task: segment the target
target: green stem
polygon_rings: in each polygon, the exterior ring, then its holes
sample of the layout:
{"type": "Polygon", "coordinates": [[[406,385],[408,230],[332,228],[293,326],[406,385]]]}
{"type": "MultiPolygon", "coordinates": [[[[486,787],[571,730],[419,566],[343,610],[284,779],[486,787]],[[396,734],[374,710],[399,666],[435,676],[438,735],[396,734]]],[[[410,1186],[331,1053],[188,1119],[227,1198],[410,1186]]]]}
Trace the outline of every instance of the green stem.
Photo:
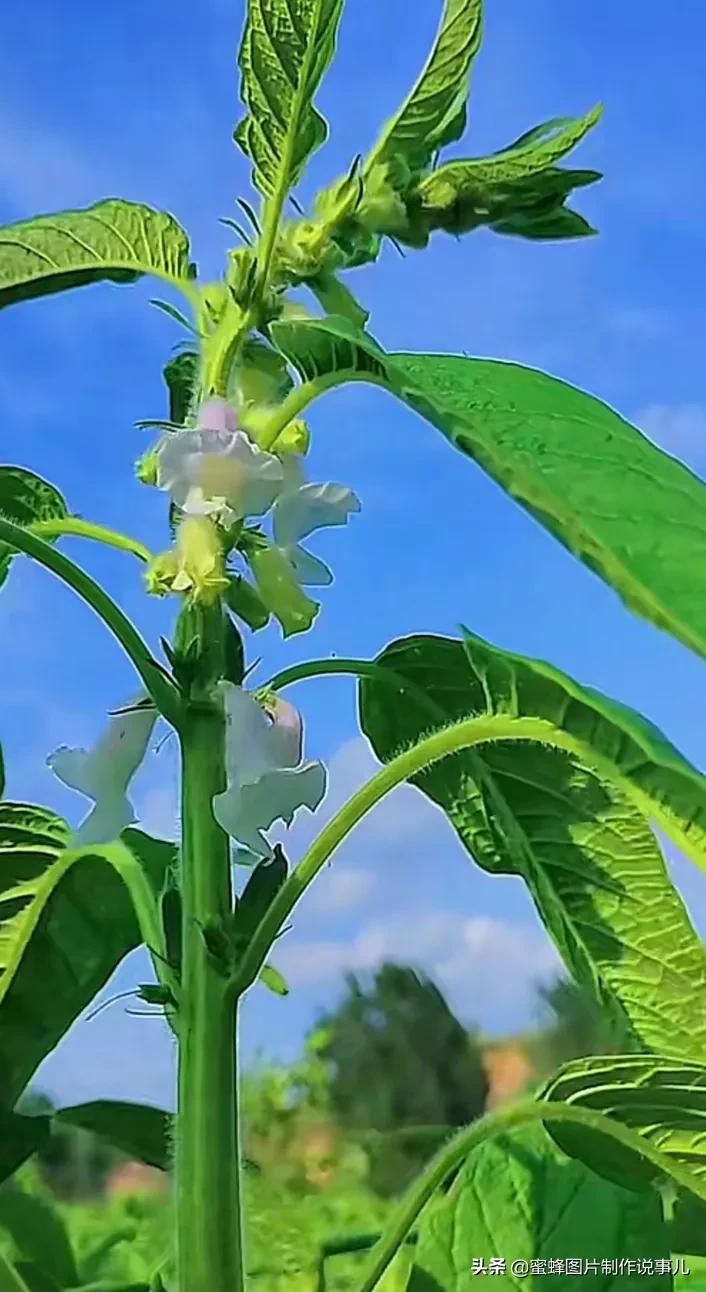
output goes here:
{"type": "Polygon", "coordinates": [[[178,690],[151,654],[146,644],[131,622],[98,583],[64,554],[58,551],[42,538],[8,520],[0,518],[0,541],[38,562],[72,588],[95,612],[117,639],[133,663],[158,711],[178,730],[181,719],[181,698],[178,690]]]}
{"type": "Polygon", "coordinates": [[[240,350],[249,333],[255,325],[257,315],[253,308],[242,311],[236,325],[232,313],[228,311],[224,320],[211,338],[208,348],[204,347],[204,353],[207,353],[202,382],[203,397],[215,396],[221,398],[227,397],[231,371],[240,350]]]}
{"type": "Polygon", "coordinates": [[[357,381],[378,384],[373,374],[369,372],[364,373],[353,370],[336,370],[296,386],[278,407],[268,424],[257,435],[258,446],[265,451],[273,448],[279,435],[295,418],[300,416],[313,401],[333,388],[357,381]]]}
{"type": "Polygon", "coordinates": [[[35,522],[28,526],[31,532],[48,540],[64,536],[74,536],[83,537],[97,541],[103,544],[132,554],[145,562],[149,562],[153,555],[148,548],[135,539],[106,527],[74,517],[66,517],[35,522]]]}
{"type": "Polygon", "coordinates": [[[209,956],[203,934],[206,925],[222,927],[232,908],[229,839],[213,818],[212,797],[225,788],[224,755],[224,719],[221,712],[202,703],[188,711],[182,729],[182,863],[183,947],[180,1013],[179,1104],[176,1162],[178,1285],[180,1292],[244,1292],[238,1125],[235,1011],[231,990],[217,963],[209,956]]]}
{"type": "Polygon", "coordinates": [[[323,829],[277,895],[255,931],[241,962],[237,979],[237,990],[242,993],[255,981],[271,947],[301,897],[342,841],[372,808],[392,790],[436,762],[450,755],[480,744],[501,740],[533,740],[563,748],[572,753],[586,754],[580,742],[545,719],[498,714],[472,718],[438,730],[392,760],[355,793],[323,829]]]}
{"type": "Polygon", "coordinates": [[[528,1099],[486,1116],[464,1129],[443,1147],[412,1186],[393,1215],[372,1257],[370,1266],[357,1292],[372,1292],[430,1199],[457,1166],[462,1164],[469,1154],[489,1139],[525,1123],[540,1120],[544,1122],[570,1122],[607,1135],[653,1164],[657,1173],[664,1174],[699,1198],[706,1199],[706,1188],[689,1169],[658,1149],[638,1132],[601,1112],[567,1103],[528,1099]]]}
{"type": "MultiPolygon", "coordinates": [[[[393,685],[397,690],[412,691],[416,690],[405,678],[374,662],[349,658],[311,660],[290,666],[280,671],[258,690],[264,692],[272,692],[279,691],[300,681],[328,675],[343,675],[361,677],[369,677],[376,681],[393,685]]],[[[426,693],[420,691],[421,696],[426,693]]]]}

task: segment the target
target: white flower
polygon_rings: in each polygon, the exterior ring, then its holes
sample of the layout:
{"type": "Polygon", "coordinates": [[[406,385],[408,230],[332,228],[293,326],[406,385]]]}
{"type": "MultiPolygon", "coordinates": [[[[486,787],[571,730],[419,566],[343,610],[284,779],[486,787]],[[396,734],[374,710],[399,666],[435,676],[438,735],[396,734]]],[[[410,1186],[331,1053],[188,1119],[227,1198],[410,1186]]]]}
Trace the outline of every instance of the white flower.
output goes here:
{"type": "Polygon", "coordinates": [[[261,516],[269,510],[283,483],[283,467],[276,457],[259,449],[238,426],[234,412],[224,400],[212,399],[201,405],[195,429],[165,434],[157,447],[158,462],[157,486],[169,493],[175,505],[188,515],[213,516],[230,525],[249,516],[261,516]]]}
{"type": "Polygon", "coordinates": [[[332,582],[332,573],[325,563],[300,546],[301,541],[319,529],[345,525],[350,514],[361,511],[360,499],[349,489],[337,484],[305,484],[299,464],[288,458],[285,471],[285,486],[273,506],[273,532],[276,545],[285,552],[301,585],[307,587],[326,586],[332,582]]]}
{"type": "Polygon", "coordinates": [[[274,853],[264,834],[279,819],[290,826],[298,807],[305,806],[313,811],[318,807],[326,792],[326,770],[321,762],[302,762],[303,729],[301,716],[291,705],[277,697],[268,706],[269,712],[249,693],[232,683],[221,683],[227,727],[226,757],[229,788],[213,799],[215,819],[255,860],[271,858],[274,853]]]}
{"type": "MultiPolygon", "coordinates": [[[[94,806],[73,836],[71,845],[77,847],[110,843],[118,839],[123,830],[135,821],[134,811],[127,797],[127,786],[143,760],[157,716],[155,708],[140,706],[112,716],[105,732],[92,750],[60,748],[47,759],[48,766],[64,784],[94,801],[94,806]]],[[[145,697],[140,697],[131,704],[140,705],[145,697]]]]}

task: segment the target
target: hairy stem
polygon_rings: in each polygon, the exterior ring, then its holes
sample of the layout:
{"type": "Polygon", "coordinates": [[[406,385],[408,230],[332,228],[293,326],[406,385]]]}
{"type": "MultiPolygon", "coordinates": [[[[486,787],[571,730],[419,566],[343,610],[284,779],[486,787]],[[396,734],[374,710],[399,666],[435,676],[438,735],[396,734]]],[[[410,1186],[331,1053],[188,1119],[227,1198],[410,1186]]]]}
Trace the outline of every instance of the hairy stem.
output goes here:
{"type": "Polygon", "coordinates": [[[394,1213],[371,1257],[371,1263],[357,1292],[372,1292],[432,1196],[454,1170],[476,1149],[488,1140],[519,1125],[538,1120],[545,1122],[571,1122],[606,1135],[650,1162],[655,1170],[702,1199],[706,1199],[706,1186],[695,1177],[693,1172],[658,1149],[637,1131],[594,1109],[583,1108],[567,1103],[527,1099],[485,1116],[460,1132],[438,1152],[407,1193],[394,1213]]]}
{"type": "Polygon", "coordinates": [[[268,424],[257,434],[257,441],[260,448],[270,450],[275,447],[277,438],[292,420],[300,416],[310,404],[323,394],[341,385],[358,381],[383,385],[375,381],[374,375],[369,372],[358,372],[354,370],[335,370],[316,377],[295,387],[277,408],[268,424]]]}
{"type": "Polygon", "coordinates": [[[149,549],[137,540],[96,523],[90,522],[74,517],[65,517],[31,523],[29,527],[32,533],[46,539],[58,538],[64,536],[74,536],[83,537],[97,541],[107,546],[133,554],[143,561],[148,563],[153,557],[149,549]]]}
{"type": "Polygon", "coordinates": [[[499,740],[532,740],[554,745],[574,753],[582,749],[579,742],[544,719],[499,714],[477,717],[442,728],[394,758],[353,795],[323,829],[281,889],[255,931],[241,962],[236,989],[242,993],[254,982],[272,945],[303,894],[343,840],[373,807],[395,788],[444,757],[481,744],[499,740]]]}
{"type": "Polygon", "coordinates": [[[204,704],[192,706],[185,718],[182,733],[182,864],[183,948],[181,994],[176,1169],[178,1292],[244,1292],[240,1186],[235,1013],[233,998],[220,967],[209,954],[203,934],[206,926],[222,926],[232,907],[229,840],[213,817],[212,797],[225,788],[224,755],[224,720],[221,712],[204,704]]]}
{"type": "MultiPolygon", "coordinates": [[[[330,675],[342,675],[360,677],[368,677],[383,684],[392,685],[396,690],[413,692],[416,698],[427,694],[413,687],[406,678],[372,661],[349,658],[332,658],[307,661],[289,666],[276,674],[259,690],[264,691],[279,691],[300,681],[330,675]]],[[[429,699],[428,704],[443,717],[444,713],[429,699]]]]}
{"type": "Polygon", "coordinates": [[[41,537],[10,521],[0,518],[0,541],[33,559],[57,576],[90,605],[117,639],[134,665],[158,711],[175,727],[179,727],[182,709],[180,695],[175,685],[153,657],[146,644],[129,619],[97,582],[64,554],[58,551],[41,537]]]}

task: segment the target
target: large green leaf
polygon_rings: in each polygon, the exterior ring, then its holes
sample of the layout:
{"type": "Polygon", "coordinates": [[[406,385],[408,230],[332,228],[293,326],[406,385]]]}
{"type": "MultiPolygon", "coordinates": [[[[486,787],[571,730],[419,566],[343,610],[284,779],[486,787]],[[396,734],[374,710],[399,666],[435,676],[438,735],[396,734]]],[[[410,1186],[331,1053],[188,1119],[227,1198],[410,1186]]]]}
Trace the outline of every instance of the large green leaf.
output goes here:
{"type": "MultiPolygon", "coordinates": [[[[28,526],[41,521],[64,519],[69,513],[61,493],[52,485],[34,473],[23,468],[11,466],[0,466],[0,516],[22,526],[28,526]]],[[[14,551],[3,542],[0,546],[0,586],[6,580],[14,551]]]]}
{"type": "Polygon", "coordinates": [[[172,1115],[156,1107],[128,1102],[102,1100],[59,1109],[53,1119],[62,1124],[67,1124],[92,1132],[132,1158],[164,1171],[169,1170],[171,1154],[171,1133],[172,1115]]]}
{"type": "Polygon", "coordinates": [[[50,1135],[50,1119],[46,1116],[25,1116],[0,1108],[0,1183],[9,1178],[19,1166],[47,1143],[50,1135]]]}
{"type": "Polygon", "coordinates": [[[471,63],[480,46],[482,30],[482,0],[445,0],[444,10],[435,43],[424,70],[403,106],[385,128],[366,162],[366,171],[375,165],[402,155],[413,170],[423,170],[439,149],[461,137],[465,129],[471,63]]]}
{"type": "Polygon", "coordinates": [[[14,1272],[22,1281],[22,1287],[27,1289],[27,1292],[63,1292],[55,1280],[32,1261],[18,1261],[14,1266],[14,1272]]]}
{"type": "Polygon", "coordinates": [[[148,273],[182,287],[191,275],[188,237],[171,215],[143,205],[110,198],[87,208],[40,216],[0,228],[0,307],[98,281],[131,282],[148,273]]]}
{"type": "Polygon", "coordinates": [[[142,1283],[132,1283],[128,1284],[118,1283],[111,1281],[100,1281],[95,1283],[83,1284],[75,1290],[77,1292],[155,1292],[164,1285],[160,1283],[154,1283],[150,1285],[142,1283]]]}
{"type": "MultiPolygon", "coordinates": [[[[506,362],[437,355],[407,354],[386,355],[373,339],[340,320],[292,320],[276,325],[276,342],[297,366],[335,359],[340,340],[360,350],[356,372],[364,379],[366,362],[376,365],[371,380],[389,390],[443,432],[454,446],[471,458],[580,559],[617,591],[629,608],[671,634],[702,656],[706,656],[706,603],[703,573],[706,563],[706,487],[692,472],[654,446],[621,416],[599,400],[542,372],[506,362]]],[[[341,383],[350,380],[350,366],[340,372],[341,383]]]]}
{"type": "Polygon", "coordinates": [[[80,1281],[68,1235],[58,1211],[48,1202],[36,1195],[25,1193],[14,1185],[6,1184],[0,1191],[0,1228],[10,1236],[18,1257],[31,1263],[51,1279],[62,1289],[75,1287],[80,1281]]]}
{"type": "MultiPolygon", "coordinates": [[[[565,1064],[539,1094],[539,1098],[599,1111],[637,1131],[665,1156],[687,1168],[694,1181],[694,1192],[706,1201],[706,1066],[652,1055],[593,1056],[565,1064]]],[[[565,1152],[579,1159],[604,1178],[620,1181],[625,1187],[644,1187],[660,1179],[655,1166],[607,1136],[576,1124],[552,1121],[547,1123],[551,1136],[565,1152]]]]}
{"type": "Polygon", "coordinates": [[[362,380],[390,388],[390,359],[374,340],[361,331],[348,319],[342,316],[330,316],[325,320],[311,320],[303,323],[299,320],[283,320],[271,324],[270,329],[274,342],[306,383],[318,383],[323,390],[334,384],[362,380]]]}
{"type": "MultiPolygon", "coordinates": [[[[584,687],[552,665],[498,648],[465,630],[463,640],[421,635],[390,643],[379,659],[383,666],[405,678],[437,707],[439,721],[488,712],[544,718],[579,741],[588,764],[603,772],[633,799],[645,817],[652,819],[695,861],[706,870],[706,779],[666,738],[660,730],[637,712],[589,687],[584,687]]],[[[439,793],[435,794],[435,769],[431,769],[423,783],[426,791],[444,807],[449,798],[448,769],[438,768],[439,793]]],[[[502,870],[502,858],[487,856],[485,863],[491,869],[502,870]]],[[[456,825],[463,836],[463,814],[456,825]]]]}
{"type": "Polygon", "coordinates": [[[689,470],[654,446],[621,416],[599,400],[541,372],[502,362],[442,356],[394,355],[394,370],[403,375],[402,395],[410,405],[439,428],[459,450],[477,461],[510,495],[546,526],[570,551],[615,588],[630,609],[665,630],[702,655],[706,655],[706,600],[702,573],[706,564],[706,488],[689,470]]]}
{"type": "Polygon", "coordinates": [[[0,1250],[0,1292],[35,1292],[20,1274],[10,1263],[0,1250]]]}
{"type": "Polygon", "coordinates": [[[400,228],[400,238],[414,246],[423,246],[436,228],[457,236],[486,225],[496,232],[531,238],[558,238],[586,236],[595,232],[585,219],[563,205],[575,189],[596,183],[603,176],[597,171],[549,167],[513,180],[503,179],[500,164],[496,178],[492,178],[491,158],[477,161],[457,162],[440,168],[419,186],[409,203],[410,237],[400,228]],[[489,178],[483,178],[487,167],[489,178]]]}
{"type": "Polygon", "coordinates": [[[528,140],[523,143],[519,141],[507,149],[485,158],[455,160],[438,167],[418,184],[416,191],[423,205],[430,209],[461,200],[465,194],[505,187],[536,177],[551,167],[577,145],[599,120],[602,109],[596,106],[583,117],[562,122],[559,128],[538,138],[531,132],[528,140]]]}
{"type": "Polygon", "coordinates": [[[541,1126],[527,1126],[489,1141],[471,1155],[447,1196],[432,1204],[423,1217],[408,1292],[467,1292],[479,1282],[473,1261],[483,1260],[488,1274],[493,1259],[505,1262],[505,1269],[490,1280],[508,1286],[570,1288],[576,1275],[583,1275],[598,1292],[616,1292],[623,1288],[671,1289],[670,1252],[659,1197],[650,1193],[635,1195],[597,1177],[583,1165],[560,1154],[541,1126]],[[512,1274],[512,1262],[521,1262],[522,1273],[512,1274]]]}
{"type": "MultiPolygon", "coordinates": [[[[67,853],[68,829],[64,821],[45,809],[23,804],[0,803],[0,1106],[11,1109],[35,1070],[109,978],[123,958],[143,940],[123,877],[107,858],[107,848],[67,853]]],[[[132,829],[124,833],[123,840],[147,876],[156,894],[175,855],[174,847],[132,829]]]]}
{"type": "Polygon", "coordinates": [[[286,194],[298,182],[308,158],[327,138],[327,125],[312,103],[313,99],[334,53],[343,0],[248,0],[246,24],[239,59],[242,74],[241,95],[248,112],[235,131],[236,141],[253,162],[253,182],[261,193],[280,208],[286,194]]]}
{"type": "Polygon", "coordinates": [[[495,650],[476,637],[464,643],[437,637],[415,637],[392,643],[375,662],[402,683],[396,688],[367,676],[361,683],[361,724],[377,755],[385,761],[435,728],[477,715],[492,713],[542,717],[570,734],[577,756],[528,741],[504,741],[467,751],[429,767],[414,782],[444,809],[474,859],[487,871],[518,874],[525,880],[544,923],[571,971],[623,1025],[630,1046],[696,1058],[706,1050],[706,953],[667,874],[657,842],[641,814],[613,784],[630,791],[645,813],[653,803],[655,816],[670,794],[685,813],[684,834],[702,809],[702,780],[647,723],[546,666],[495,650]]]}

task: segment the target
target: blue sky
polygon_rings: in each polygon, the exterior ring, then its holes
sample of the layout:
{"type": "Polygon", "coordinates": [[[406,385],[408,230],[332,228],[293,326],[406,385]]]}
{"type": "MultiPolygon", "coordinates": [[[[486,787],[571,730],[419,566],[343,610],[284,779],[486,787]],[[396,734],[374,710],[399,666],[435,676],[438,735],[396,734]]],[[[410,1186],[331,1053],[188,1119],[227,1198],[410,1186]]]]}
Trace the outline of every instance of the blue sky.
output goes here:
{"type": "MultiPolygon", "coordinates": [[[[594,0],[590,6],[488,0],[485,41],[474,74],[470,130],[458,155],[494,151],[539,121],[606,103],[605,119],[575,158],[606,173],[604,183],[580,195],[579,207],[602,232],[584,243],[534,245],[481,232],[460,243],[439,237],[425,254],[385,252],[378,267],[358,272],[353,286],[371,311],[370,329],[388,348],[465,352],[534,364],[600,395],[700,473],[706,471],[706,418],[703,119],[706,12],[699,0],[682,0],[677,16],[653,0],[594,0]]],[[[702,663],[670,639],[628,614],[618,599],[422,421],[372,388],[333,393],[314,410],[311,477],[352,485],[364,504],[347,531],[324,536],[317,547],[337,571],[314,634],[283,646],[273,630],[259,636],[251,655],[263,655],[261,678],[285,661],[335,653],[369,657],[395,636],[414,631],[453,633],[460,620],[499,645],[544,658],[648,714],[700,766],[706,761],[706,701],[702,663]]],[[[168,209],[188,228],[203,277],[218,275],[229,239],[215,217],[234,214],[234,197],[248,194],[248,166],[229,138],[239,114],[235,62],[243,0],[125,0],[117,6],[35,0],[30,25],[20,0],[4,0],[0,29],[0,221],[119,195],[168,209]]],[[[518,881],[491,878],[474,869],[442,817],[412,790],[404,790],[372,816],[311,893],[278,955],[293,990],[284,1003],[259,990],[246,1003],[242,1029],[245,1052],[290,1056],[319,1010],[337,998],[344,968],[370,969],[385,955],[420,963],[437,978],[461,1017],[498,1033],[535,1017],[534,981],[555,971],[555,959],[518,881]]],[[[158,551],[167,541],[164,500],[132,479],[132,464],[149,442],[133,423],[165,413],[160,369],[181,334],[148,304],[155,286],[95,287],[0,314],[0,389],[5,461],[20,463],[58,484],[77,513],[132,532],[158,551]]],[[[76,822],[84,804],[54,781],[43,762],[56,745],[91,742],[106,711],[135,692],[131,670],[104,631],[49,575],[18,561],[0,599],[0,726],[9,771],[8,796],[50,804],[76,822]]],[[[349,0],[335,65],[318,99],[333,128],[299,192],[302,199],[345,169],[399,102],[426,55],[442,7],[439,0],[349,0]]],[[[90,1022],[81,1019],[45,1066],[40,1081],[62,1100],[105,1096],[171,1100],[174,1054],[160,1022],[126,1015],[121,1001],[90,1022]]],[[[374,762],[356,732],[353,684],[334,679],[299,687],[310,752],[330,765],[331,793],[324,815],[370,772],[374,762]]],[[[143,596],[136,562],[73,542],[65,548],[103,581],[153,642],[169,623],[169,610],[143,596]]],[[[169,741],[140,772],[134,796],[144,827],[166,834],[176,828],[175,750],[169,741]]],[[[676,858],[675,872],[699,930],[706,931],[706,880],[676,858]]],[[[125,990],[145,977],[139,954],[122,966],[109,990],[125,990]]],[[[313,833],[312,821],[301,821],[290,843],[295,857],[313,833]]]]}

